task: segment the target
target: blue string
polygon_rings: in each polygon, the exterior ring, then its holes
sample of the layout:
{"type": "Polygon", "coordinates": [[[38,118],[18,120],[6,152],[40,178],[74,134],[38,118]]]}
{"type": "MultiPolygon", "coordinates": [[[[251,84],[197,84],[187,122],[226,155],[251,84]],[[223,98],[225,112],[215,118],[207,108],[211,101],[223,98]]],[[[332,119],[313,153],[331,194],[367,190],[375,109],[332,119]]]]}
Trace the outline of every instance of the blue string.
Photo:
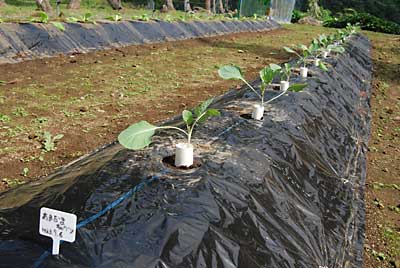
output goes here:
{"type": "MultiPolygon", "coordinates": [[[[117,206],[130,196],[139,191],[143,189],[143,187],[147,184],[149,184],[158,179],[159,179],[159,176],[154,175],[156,176],[152,176],[149,180],[141,182],[130,190],[114,201],[105,207],[104,209],[88,218],[82,221],[77,224],[77,229],[81,228],[94,221],[105,214],[110,210],[116,207],[117,206]]],[[[34,262],[33,267],[35,268],[39,268],[43,261],[50,255],[51,255],[51,249],[44,251],[42,255],[34,262]]],[[[63,241],[60,241],[61,245],[63,241]]]]}

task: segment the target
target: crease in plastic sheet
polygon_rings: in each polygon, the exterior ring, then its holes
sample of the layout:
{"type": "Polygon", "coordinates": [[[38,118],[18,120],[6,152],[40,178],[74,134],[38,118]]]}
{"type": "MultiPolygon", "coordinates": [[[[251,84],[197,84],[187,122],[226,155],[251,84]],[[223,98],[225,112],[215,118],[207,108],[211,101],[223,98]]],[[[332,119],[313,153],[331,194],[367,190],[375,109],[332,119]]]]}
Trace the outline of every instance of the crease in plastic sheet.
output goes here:
{"type": "MultiPolygon", "coordinates": [[[[38,234],[39,209],[44,206],[77,214],[79,222],[92,216],[137,185],[155,175],[160,177],[96,220],[79,229],[75,243],[62,243],[59,257],[49,256],[43,260],[40,267],[47,268],[74,267],[133,267],[137,268],[166,267],[242,267],[338,268],[362,267],[364,222],[363,194],[366,171],[366,152],[370,129],[371,58],[369,41],[363,36],[354,36],[346,47],[346,53],[328,61],[333,67],[326,73],[312,66],[308,89],[298,93],[290,93],[267,106],[263,122],[250,121],[240,116],[256,98],[251,92],[231,91],[217,99],[214,105],[222,110],[222,116],[207,122],[196,131],[194,141],[198,155],[202,160],[202,167],[192,172],[180,172],[163,165],[162,158],[173,153],[171,141],[180,138],[172,133],[172,140],[164,131],[154,138],[154,143],[147,149],[135,152],[123,149],[115,142],[39,181],[20,186],[0,195],[0,267],[31,267],[44,251],[51,248],[51,240],[38,234]]],[[[279,93],[269,90],[266,99],[279,93]]]]}
{"type": "Polygon", "coordinates": [[[61,31],[51,24],[27,23],[0,23],[0,64],[18,62],[28,59],[48,57],[59,54],[82,53],[116,47],[122,47],[132,45],[140,45],[146,43],[154,43],[183,40],[243,32],[247,32],[266,31],[279,28],[279,24],[273,21],[203,21],[181,22],[151,21],[147,22],[135,21],[124,21],[120,22],[99,22],[96,24],[64,23],[65,31],[61,31]]]}

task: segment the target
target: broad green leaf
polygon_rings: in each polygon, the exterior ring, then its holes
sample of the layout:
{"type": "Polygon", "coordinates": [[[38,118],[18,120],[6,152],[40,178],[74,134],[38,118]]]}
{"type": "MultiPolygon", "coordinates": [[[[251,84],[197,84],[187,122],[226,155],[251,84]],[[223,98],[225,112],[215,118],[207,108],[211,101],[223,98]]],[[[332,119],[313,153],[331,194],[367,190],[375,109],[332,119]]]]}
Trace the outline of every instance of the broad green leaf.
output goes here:
{"type": "Polygon", "coordinates": [[[136,150],[142,149],[147,146],[151,143],[151,139],[154,134],[157,127],[145,121],[140,122],[132,125],[123,131],[119,134],[118,139],[119,143],[126,148],[136,150]]]}
{"type": "Polygon", "coordinates": [[[328,70],[327,66],[321,61],[320,60],[319,65],[318,67],[324,71],[327,72],[328,70]]]}
{"type": "Polygon", "coordinates": [[[190,126],[193,122],[193,115],[191,111],[185,110],[182,113],[182,117],[185,123],[190,126]]]}
{"type": "Polygon", "coordinates": [[[329,49],[334,52],[339,53],[344,53],[345,51],[344,47],[342,46],[329,45],[328,48],[329,49]]]}
{"type": "Polygon", "coordinates": [[[276,74],[277,73],[270,68],[266,67],[262,69],[259,74],[261,79],[264,84],[268,85],[273,82],[274,77],[276,74]]]}
{"type": "Polygon", "coordinates": [[[208,109],[207,113],[210,117],[213,116],[220,116],[220,111],[216,109],[208,109]]]}
{"type": "Polygon", "coordinates": [[[286,52],[294,54],[296,54],[296,52],[292,49],[288,47],[286,47],[284,46],[283,48],[286,52]]]}
{"type": "Polygon", "coordinates": [[[61,31],[65,31],[65,29],[64,25],[60,22],[51,22],[51,24],[52,24],[61,31]]]}
{"type": "Polygon", "coordinates": [[[195,109],[195,113],[196,117],[198,117],[203,113],[206,111],[209,106],[213,101],[213,98],[211,98],[198,105],[195,109]]]}
{"type": "Polygon", "coordinates": [[[40,20],[39,18],[39,22],[44,23],[48,23],[49,17],[46,12],[41,11],[39,14],[40,20]]]}
{"type": "Polygon", "coordinates": [[[84,18],[85,21],[87,21],[91,19],[92,15],[89,11],[88,13],[85,13],[83,18],[84,18]]]}
{"type": "Polygon", "coordinates": [[[228,65],[220,68],[218,71],[219,76],[224,79],[230,79],[243,80],[242,72],[240,68],[236,66],[228,65]]]}
{"type": "Polygon", "coordinates": [[[200,124],[204,122],[209,118],[215,116],[219,116],[220,114],[220,112],[216,109],[208,109],[204,115],[198,120],[199,125],[200,124]]]}
{"type": "Polygon", "coordinates": [[[280,66],[276,64],[269,64],[270,69],[272,69],[274,71],[278,71],[282,69],[281,66],[280,66]]]}
{"type": "Polygon", "coordinates": [[[307,88],[307,84],[303,83],[305,84],[292,84],[288,89],[288,91],[297,92],[302,91],[306,86],[307,88]]]}

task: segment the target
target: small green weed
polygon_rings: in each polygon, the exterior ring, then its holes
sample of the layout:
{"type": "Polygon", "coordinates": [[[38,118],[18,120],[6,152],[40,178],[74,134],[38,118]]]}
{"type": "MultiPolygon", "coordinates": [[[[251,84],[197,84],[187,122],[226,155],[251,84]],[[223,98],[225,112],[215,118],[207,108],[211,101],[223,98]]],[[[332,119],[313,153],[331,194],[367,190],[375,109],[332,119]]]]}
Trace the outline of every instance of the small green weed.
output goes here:
{"type": "Polygon", "coordinates": [[[46,152],[55,151],[56,147],[56,142],[60,140],[65,135],[61,134],[58,134],[54,136],[49,132],[45,131],[42,136],[43,138],[43,139],[42,143],[44,152],[46,152]]]}

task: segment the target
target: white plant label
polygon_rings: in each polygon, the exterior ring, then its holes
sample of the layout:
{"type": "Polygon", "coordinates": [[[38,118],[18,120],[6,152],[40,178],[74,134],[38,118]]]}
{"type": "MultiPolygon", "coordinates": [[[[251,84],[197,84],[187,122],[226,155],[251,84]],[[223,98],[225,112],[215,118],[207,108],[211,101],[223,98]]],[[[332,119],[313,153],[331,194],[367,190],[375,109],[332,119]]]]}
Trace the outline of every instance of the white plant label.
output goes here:
{"type": "Polygon", "coordinates": [[[77,219],[76,215],[52,209],[44,207],[42,207],[40,211],[40,215],[39,234],[52,238],[53,240],[52,255],[58,255],[59,253],[60,241],[74,242],[76,235],[76,227],[77,219]]]}

